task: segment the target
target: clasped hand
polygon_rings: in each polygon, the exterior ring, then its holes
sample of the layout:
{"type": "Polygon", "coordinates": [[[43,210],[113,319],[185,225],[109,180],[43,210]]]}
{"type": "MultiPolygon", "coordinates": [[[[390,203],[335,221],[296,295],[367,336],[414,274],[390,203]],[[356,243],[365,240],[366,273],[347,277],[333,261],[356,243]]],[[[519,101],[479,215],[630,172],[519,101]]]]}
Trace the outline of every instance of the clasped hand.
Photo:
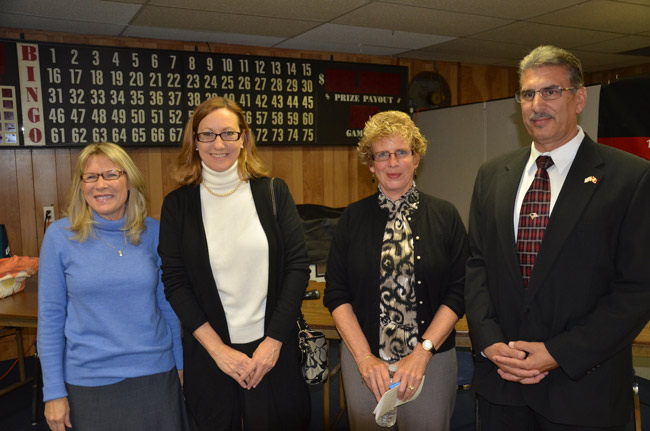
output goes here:
{"type": "Polygon", "coordinates": [[[504,380],[526,384],[534,384],[538,383],[547,376],[549,371],[558,367],[557,363],[547,350],[543,342],[512,341],[507,344],[503,343],[496,343],[486,348],[483,352],[487,358],[495,364],[498,368],[497,372],[504,380]]]}
{"type": "Polygon", "coordinates": [[[214,359],[220,369],[235,380],[242,388],[247,389],[256,388],[263,378],[275,365],[278,359],[282,343],[270,337],[266,337],[259,345],[251,357],[228,346],[224,345],[217,356],[214,359]]]}
{"type": "MultiPolygon", "coordinates": [[[[392,379],[392,383],[400,382],[398,389],[398,398],[403,401],[409,400],[416,392],[421,382],[426,369],[427,364],[432,354],[426,352],[421,353],[414,351],[396,363],[398,367],[392,379]]],[[[365,383],[378,401],[380,400],[382,395],[388,390],[391,383],[391,379],[387,363],[374,355],[362,361],[358,365],[359,371],[365,383]]]]}

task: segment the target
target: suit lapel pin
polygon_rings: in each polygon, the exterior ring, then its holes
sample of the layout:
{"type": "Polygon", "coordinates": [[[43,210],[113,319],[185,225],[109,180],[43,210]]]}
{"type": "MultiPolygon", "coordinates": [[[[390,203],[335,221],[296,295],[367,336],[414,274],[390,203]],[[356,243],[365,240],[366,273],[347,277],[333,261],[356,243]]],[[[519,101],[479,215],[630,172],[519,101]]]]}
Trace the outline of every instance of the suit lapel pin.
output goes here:
{"type": "Polygon", "coordinates": [[[586,183],[590,182],[594,184],[596,184],[598,180],[597,179],[597,178],[593,176],[589,176],[584,179],[584,183],[586,183]]]}

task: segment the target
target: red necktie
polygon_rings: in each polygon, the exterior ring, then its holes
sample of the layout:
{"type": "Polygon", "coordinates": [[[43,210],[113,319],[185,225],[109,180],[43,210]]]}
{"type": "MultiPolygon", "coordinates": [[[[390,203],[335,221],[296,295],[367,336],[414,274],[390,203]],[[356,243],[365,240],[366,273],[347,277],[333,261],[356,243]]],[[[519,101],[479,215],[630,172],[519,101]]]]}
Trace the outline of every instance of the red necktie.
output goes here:
{"type": "Polygon", "coordinates": [[[534,179],[523,200],[519,217],[517,244],[517,250],[524,286],[527,287],[533,268],[536,256],[543,238],[550,213],[550,184],[547,169],[554,164],[550,156],[540,156],[535,160],[538,167],[534,179]]]}

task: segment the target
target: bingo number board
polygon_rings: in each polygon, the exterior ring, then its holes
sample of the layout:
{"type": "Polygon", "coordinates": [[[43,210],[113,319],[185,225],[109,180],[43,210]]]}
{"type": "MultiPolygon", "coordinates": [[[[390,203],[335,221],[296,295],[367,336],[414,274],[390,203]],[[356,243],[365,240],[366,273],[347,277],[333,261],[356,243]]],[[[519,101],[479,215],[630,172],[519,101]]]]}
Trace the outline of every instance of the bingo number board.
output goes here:
{"type": "Polygon", "coordinates": [[[240,104],[259,145],[356,145],[366,120],[375,113],[391,109],[405,111],[407,107],[407,67],[258,56],[105,47],[101,46],[37,43],[0,39],[0,147],[73,147],[101,141],[110,141],[125,146],[167,146],[180,144],[185,125],[197,105],[210,97],[219,96],[231,98],[240,104]]]}

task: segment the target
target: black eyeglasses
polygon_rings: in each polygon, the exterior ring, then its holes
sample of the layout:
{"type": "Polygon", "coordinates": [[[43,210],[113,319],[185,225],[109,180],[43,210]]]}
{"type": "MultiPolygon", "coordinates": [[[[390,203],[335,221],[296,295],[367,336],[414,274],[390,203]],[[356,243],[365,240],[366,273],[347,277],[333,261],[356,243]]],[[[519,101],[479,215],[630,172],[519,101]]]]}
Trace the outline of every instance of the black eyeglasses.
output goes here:
{"type": "Polygon", "coordinates": [[[538,90],[526,89],[517,91],[515,94],[515,98],[518,103],[522,103],[522,101],[529,102],[533,101],[536,93],[539,93],[543,100],[552,100],[559,99],[561,96],[563,91],[575,90],[579,87],[570,87],[566,88],[559,86],[551,86],[549,87],[545,87],[538,90]]]}
{"type": "Polygon", "coordinates": [[[239,139],[242,133],[243,132],[231,131],[225,131],[220,133],[216,133],[211,131],[205,132],[195,133],[196,139],[200,142],[214,142],[218,136],[224,141],[235,141],[239,139]]]}
{"type": "Polygon", "coordinates": [[[411,150],[400,149],[393,152],[384,151],[371,154],[372,159],[379,162],[388,161],[393,154],[397,159],[404,159],[408,157],[412,154],[411,150]]]}
{"type": "Polygon", "coordinates": [[[121,176],[126,174],[126,172],[121,170],[109,170],[102,173],[84,173],[80,176],[81,180],[85,183],[92,183],[97,182],[100,176],[106,181],[114,181],[120,178],[121,176]]]}

